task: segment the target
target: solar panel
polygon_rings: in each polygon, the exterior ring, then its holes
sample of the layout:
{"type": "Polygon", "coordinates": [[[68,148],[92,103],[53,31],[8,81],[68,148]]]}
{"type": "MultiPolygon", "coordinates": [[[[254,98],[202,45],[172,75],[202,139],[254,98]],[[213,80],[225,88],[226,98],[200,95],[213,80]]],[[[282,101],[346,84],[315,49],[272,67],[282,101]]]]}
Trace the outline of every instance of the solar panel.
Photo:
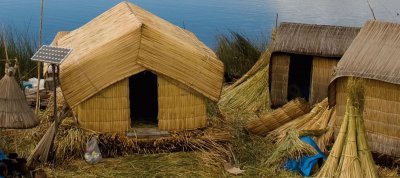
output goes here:
{"type": "Polygon", "coordinates": [[[57,64],[57,65],[61,64],[70,53],[73,50],[71,49],[54,47],[43,45],[33,56],[30,60],[44,62],[53,64],[57,64]]]}

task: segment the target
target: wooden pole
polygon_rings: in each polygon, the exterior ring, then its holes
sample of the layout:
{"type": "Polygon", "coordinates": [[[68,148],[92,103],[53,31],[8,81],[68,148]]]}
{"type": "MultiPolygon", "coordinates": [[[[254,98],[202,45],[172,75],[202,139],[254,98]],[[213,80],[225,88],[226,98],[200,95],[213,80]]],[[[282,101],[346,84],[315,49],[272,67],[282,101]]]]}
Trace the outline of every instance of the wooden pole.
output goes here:
{"type": "MultiPolygon", "coordinates": [[[[37,74],[38,82],[36,100],[36,104],[35,113],[38,114],[40,106],[40,88],[41,72],[40,67],[41,69],[41,62],[37,62],[37,74]]],[[[43,6],[44,0],[41,0],[40,20],[39,40],[39,49],[42,45],[42,38],[43,20],[43,6]]]]}
{"type": "Polygon", "coordinates": [[[376,18],[373,10],[370,4],[369,0],[367,0],[367,2],[372,13],[374,20],[376,20],[376,18]]]}
{"type": "Polygon", "coordinates": [[[57,118],[57,105],[56,86],[57,84],[55,70],[56,70],[56,66],[55,64],[51,64],[53,72],[53,99],[54,104],[53,107],[53,114],[55,115],[53,115],[56,127],[56,128],[58,127],[57,118]]]}
{"type": "Polygon", "coordinates": [[[8,63],[9,62],[8,55],[7,47],[6,40],[6,36],[4,30],[2,34],[4,49],[5,47],[5,53],[6,57],[5,62],[8,63]]]}

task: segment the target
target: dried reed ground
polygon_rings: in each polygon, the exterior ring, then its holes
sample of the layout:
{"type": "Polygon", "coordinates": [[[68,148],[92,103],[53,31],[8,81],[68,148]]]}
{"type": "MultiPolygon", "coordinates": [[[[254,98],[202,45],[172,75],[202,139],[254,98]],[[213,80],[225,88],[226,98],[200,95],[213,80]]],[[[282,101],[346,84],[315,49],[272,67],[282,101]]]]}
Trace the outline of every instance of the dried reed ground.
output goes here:
{"type": "MultiPolygon", "coordinates": [[[[227,160],[220,159],[221,156],[214,152],[204,151],[193,151],[191,152],[160,153],[154,154],[133,154],[112,158],[105,158],[103,162],[95,165],[89,165],[81,158],[76,158],[55,167],[51,166],[42,166],[50,177],[233,177],[223,169],[222,163],[227,160]]],[[[232,114],[228,118],[222,119],[218,116],[215,105],[209,104],[208,106],[210,126],[215,128],[224,126],[234,137],[229,148],[234,157],[232,158],[231,162],[242,169],[246,170],[242,175],[234,177],[301,177],[300,175],[281,170],[276,170],[263,164],[271,155],[276,146],[270,141],[262,137],[246,134],[243,129],[243,125],[249,120],[258,118],[254,115],[232,114]]],[[[13,150],[26,157],[40,139],[49,125],[47,122],[43,122],[40,126],[33,129],[23,130],[0,130],[0,147],[4,149],[8,152],[13,150]]],[[[382,175],[396,175],[396,170],[390,170],[386,168],[378,172],[386,173],[382,175]]],[[[46,116],[46,113],[41,114],[46,116]]]]}

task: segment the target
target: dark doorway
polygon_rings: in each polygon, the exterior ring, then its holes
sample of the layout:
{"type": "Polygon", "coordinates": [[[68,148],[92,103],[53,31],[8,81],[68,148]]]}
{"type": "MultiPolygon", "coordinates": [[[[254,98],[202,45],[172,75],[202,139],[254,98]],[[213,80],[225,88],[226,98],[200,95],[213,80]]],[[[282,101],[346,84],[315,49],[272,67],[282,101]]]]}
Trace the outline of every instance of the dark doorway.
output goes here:
{"type": "Polygon", "coordinates": [[[290,59],[289,73],[288,90],[288,99],[289,101],[297,97],[301,97],[306,99],[308,101],[310,93],[311,76],[312,68],[312,61],[313,57],[312,56],[304,55],[292,55],[290,59]]]}
{"type": "Polygon", "coordinates": [[[157,117],[158,115],[158,97],[157,76],[149,71],[144,71],[135,75],[134,75],[129,78],[129,91],[130,107],[131,127],[136,126],[134,127],[138,127],[141,125],[157,125],[158,121],[157,117]]]}

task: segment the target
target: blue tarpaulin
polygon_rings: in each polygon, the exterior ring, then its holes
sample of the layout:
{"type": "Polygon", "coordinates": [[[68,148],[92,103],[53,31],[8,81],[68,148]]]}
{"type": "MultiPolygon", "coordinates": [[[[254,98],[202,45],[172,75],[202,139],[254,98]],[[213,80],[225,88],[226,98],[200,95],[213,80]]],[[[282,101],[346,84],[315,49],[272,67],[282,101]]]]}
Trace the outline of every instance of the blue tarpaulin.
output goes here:
{"type": "Polygon", "coordinates": [[[4,160],[5,159],[9,159],[7,157],[1,149],[0,150],[0,161],[4,160]]]}
{"type": "Polygon", "coordinates": [[[321,160],[326,160],[326,156],[323,153],[319,148],[318,146],[311,137],[307,136],[304,136],[300,138],[300,139],[305,142],[312,146],[317,152],[317,154],[315,155],[310,156],[306,156],[298,160],[290,159],[284,164],[284,168],[285,168],[292,171],[296,171],[300,173],[304,176],[310,176],[312,170],[315,164],[316,164],[321,160]]]}

